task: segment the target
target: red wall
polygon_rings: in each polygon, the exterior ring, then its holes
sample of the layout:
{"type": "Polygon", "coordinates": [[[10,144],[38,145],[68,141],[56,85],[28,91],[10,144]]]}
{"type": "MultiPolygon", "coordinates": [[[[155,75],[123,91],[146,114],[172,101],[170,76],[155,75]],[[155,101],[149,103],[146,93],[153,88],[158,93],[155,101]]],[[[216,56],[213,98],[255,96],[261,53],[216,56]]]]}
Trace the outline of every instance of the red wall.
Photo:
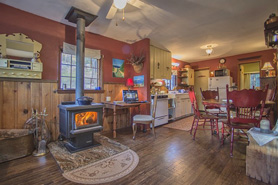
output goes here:
{"type": "MultiPolygon", "coordinates": [[[[0,3],[0,18],[1,16],[0,25],[0,34],[22,33],[39,42],[42,44],[41,56],[41,60],[44,68],[43,73],[43,80],[58,80],[58,68],[60,57],[59,48],[63,47],[62,46],[63,42],[67,42],[71,44],[75,44],[76,37],[75,32],[75,27],[68,26],[42,17],[22,11],[6,5],[0,3]]],[[[104,83],[110,82],[115,83],[125,83],[126,78],[112,78],[112,58],[116,58],[126,60],[129,55],[131,49],[131,45],[127,43],[119,41],[99,35],[87,32],[86,31],[85,38],[85,47],[95,49],[100,49],[104,57],[103,63],[104,71],[104,83]]],[[[128,76],[129,65],[125,65],[125,77],[128,76]]]]}
{"type": "MultiPolygon", "coordinates": [[[[60,57],[60,49],[64,42],[75,44],[76,40],[76,28],[59,23],[33,14],[28,13],[0,3],[0,18],[1,16],[0,25],[0,34],[22,33],[39,42],[42,44],[41,56],[41,60],[43,64],[43,80],[58,80],[58,69],[60,57]]],[[[85,48],[99,49],[104,56],[103,63],[103,79],[104,83],[125,83],[127,78],[132,78],[133,76],[144,75],[145,79],[145,86],[141,88],[136,88],[138,91],[140,100],[150,100],[150,45],[150,39],[144,39],[133,44],[130,44],[92,33],[86,32],[85,35],[85,48]],[[130,56],[130,52],[134,52],[134,54],[139,55],[142,49],[145,55],[144,68],[140,74],[135,73],[131,65],[127,64],[127,60],[130,56]],[[116,78],[112,76],[112,58],[122,59],[125,60],[125,78],[116,78]]],[[[149,106],[141,108],[142,113],[149,113],[149,106]]]]}
{"type": "MultiPolygon", "coordinates": [[[[238,55],[233,56],[225,57],[226,61],[225,65],[230,71],[233,78],[233,83],[234,81],[237,85],[238,75],[238,68],[240,63],[246,63],[252,61],[261,61],[262,67],[265,62],[271,62],[272,65],[275,69],[275,65],[273,63],[273,57],[274,57],[273,53],[277,51],[273,49],[269,49],[269,50],[260,51],[256,52],[238,55]],[[255,57],[258,56],[258,58],[252,59],[252,57],[255,57]]],[[[217,69],[218,69],[219,63],[219,58],[217,59],[213,59],[204,61],[196,62],[189,64],[191,65],[193,69],[204,68],[209,67],[211,72],[217,69]]],[[[265,75],[264,71],[263,73],[263,77],[265,75]]]]}
{"type": "MultiPolygon", "coordinates": [[[[144,87],[136,88],[132,88],[138,90],[139,101],[143,101],[147,100],[150,101],[150,40],[148,39],[144,39],[142,40],[137,42],[133,44],[132,45],[132,50],[134,54],[139,56],[141,52],[141,50],[144,54],[145,58],[143,70],[142,69],[141,73],[136,73],[133,69],[131,65],[129,66],[131,67],[129,75],[131,75],[129,77],[144,75],[144,87]]],[[[141,113],[145,113],[146,114],[150,111],[150,107],[148,106],[141,106],[141,113]]]]}

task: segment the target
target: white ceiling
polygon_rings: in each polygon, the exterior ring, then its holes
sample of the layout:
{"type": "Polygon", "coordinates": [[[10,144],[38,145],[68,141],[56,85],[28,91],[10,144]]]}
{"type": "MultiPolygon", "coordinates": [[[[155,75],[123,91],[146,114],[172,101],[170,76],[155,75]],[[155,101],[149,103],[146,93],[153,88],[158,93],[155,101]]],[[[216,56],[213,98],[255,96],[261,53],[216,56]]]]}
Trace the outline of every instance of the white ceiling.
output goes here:
{"type": "Polygon", "coordinates": [[[131,43],[146,38],[150,38],[152,44],[167,49],[172,52],[173,57],[188,62],[192,62],[258,51],[267,49],[264,40],[264,22],[271,13],[277,12],[277,1],[273,0],[139,0],[134,0],[141,4],[139,8],[128,4],[125,9],[125,21],[121,21],[122,12],[118,11],[112,21],[105,18],[114,0],[0,0],[0,2],[34,14],[66,24],[76,26],[64,19],[71,6],[81,9],[92,14],[98,15],[98,18],[85,30],[95,33],[126,42],[131,43]],[[208,44],[218,44],[211,56],[207,56],[204,50],[199,47],[208,44]],[[118,26],[115,25],[117,20],[118,26]]]}

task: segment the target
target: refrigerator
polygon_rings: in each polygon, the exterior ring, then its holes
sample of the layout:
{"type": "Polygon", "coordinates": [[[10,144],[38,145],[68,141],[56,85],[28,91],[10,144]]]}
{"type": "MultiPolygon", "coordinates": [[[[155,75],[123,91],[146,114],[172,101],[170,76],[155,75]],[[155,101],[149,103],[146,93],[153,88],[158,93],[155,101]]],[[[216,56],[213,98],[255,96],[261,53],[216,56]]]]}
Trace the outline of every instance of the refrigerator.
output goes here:
{"type": "Polygon", "coordinates": [[[220,77],[209,77],[208,80],[208,89],[211,90],[217,90],[217,86],[219,89],[219,99],[226,99],[226,85],[228,84],[230,88],[232,85],[232,81],[233,83],[232,77],[228,76],[222,76],[220,77]]]}

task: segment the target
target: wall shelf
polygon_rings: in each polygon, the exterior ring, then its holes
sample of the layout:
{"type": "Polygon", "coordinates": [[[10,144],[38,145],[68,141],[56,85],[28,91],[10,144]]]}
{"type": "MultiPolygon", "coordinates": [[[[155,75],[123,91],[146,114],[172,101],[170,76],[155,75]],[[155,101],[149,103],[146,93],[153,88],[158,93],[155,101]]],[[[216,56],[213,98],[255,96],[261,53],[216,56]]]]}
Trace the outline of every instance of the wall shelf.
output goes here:
{"type": "Polygon", "coordinates": [[[182,83],[177,84],[180,86],[187,87],[190,85],[194,85],[194,70],[190,68],[186,68],[185,70],[179,70],[178,73],[179,71],[178,75],[177,75],[181,82],[185,82],[185,84],[180,84],[182,83]]]}

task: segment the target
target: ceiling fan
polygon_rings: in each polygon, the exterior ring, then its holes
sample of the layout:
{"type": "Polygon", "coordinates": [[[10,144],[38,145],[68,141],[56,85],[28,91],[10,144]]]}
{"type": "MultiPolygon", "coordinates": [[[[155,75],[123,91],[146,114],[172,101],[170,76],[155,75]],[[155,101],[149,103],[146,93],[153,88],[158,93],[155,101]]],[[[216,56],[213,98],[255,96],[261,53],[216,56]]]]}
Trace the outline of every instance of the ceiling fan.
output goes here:
{"type": "Polygon", "coordinates": [[[107,14],[106,19],[113,19],[113,18],[115,15],[118,9],[120,10],[125,8],[126,5],[129,4],[140,9],[142,9],[142,7],[146,4],[139,0],[113,0],[113,3],[110,8],[107,14]]]}

